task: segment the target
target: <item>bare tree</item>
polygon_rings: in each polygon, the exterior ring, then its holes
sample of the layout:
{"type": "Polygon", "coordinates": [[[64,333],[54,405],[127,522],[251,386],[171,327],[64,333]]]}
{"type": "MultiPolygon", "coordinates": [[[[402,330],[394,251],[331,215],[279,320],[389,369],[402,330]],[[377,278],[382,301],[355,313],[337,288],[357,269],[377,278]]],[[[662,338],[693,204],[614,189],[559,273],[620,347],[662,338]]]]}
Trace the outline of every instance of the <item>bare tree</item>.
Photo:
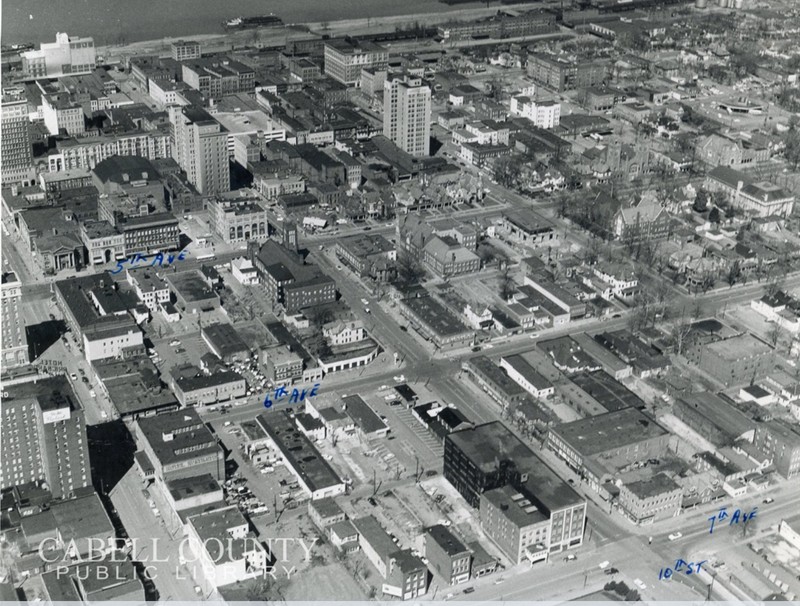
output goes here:
{"type": "Polygon", "coordinates": [[[505,265],[500,273],[498,286],[501,297],[505,302],[512,296],[516,289],[516,285],[509,266],[505,265]]]}
{"type": "Polygon", "coordinates": [[[407,284],[418,284],[425,276],[425,271],[419,259],[415,257],[406,250],[398,251],[397,260],[398,277],[407,284]]]}
{"type": "Polygon", "coordinates": [[[768,338],[773,347],[777,347],[779,341],[782,333],[781,328],[776,322],[771,327],[767,335],[768,338]]]}

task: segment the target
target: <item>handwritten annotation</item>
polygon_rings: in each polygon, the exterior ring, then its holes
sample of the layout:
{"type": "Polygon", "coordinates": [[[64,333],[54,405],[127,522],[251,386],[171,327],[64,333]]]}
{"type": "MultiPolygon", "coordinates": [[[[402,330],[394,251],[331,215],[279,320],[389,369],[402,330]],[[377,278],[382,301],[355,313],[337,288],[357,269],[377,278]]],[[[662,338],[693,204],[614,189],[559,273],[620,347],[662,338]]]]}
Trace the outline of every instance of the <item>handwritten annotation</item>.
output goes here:
{"type": "Polygon", "coordinates": [[[739,508],[730,516],[727,514],[726,507],[722,507],[717,514],[708,518],[711,524],[709,534],[713,533],[716,520],[722,522],[730,517],[729,527],[740,522],[746,523],[755,517],[758,507],[754,507],[750,513],[743,513],[739,508]]]}
{"type": "MultiPolygon", "coordinates": [[[[185,260],[187,252],[183,249],[178,255],[158,253],[154,255],[152,260],[149,264],[150,268],[157,265],[160,267],[165,263],[169,265],[176,260],[185,260]]],[[[147,264],[148,256],[139,253],[126,259],[118,260],[116,269],[109,273],[116,274],[120,272],[124,269],[125,263],[129,263],[132,269],[135,266],[143,266],[147,264]]]]}
{"type": "Polygon", "coordinates": [[[682,559],[677,559],[673,569],[671,568],[662,568],[659,573],[659,580],[668,580],[676,573],[683,571],[687,576],[695,573],[700,573],[702,564],[706,563],[707,559],[696,563],[694,562],[687,562],[682,559]],[[686,568],[684,571],[684,565],[686,568]]]}
{"type": "Polygon", "coordinates": [[[305,389],[300,390],[293,388],[290,394],[284,385],[274,389],[274,402],[269,393],[265,396],[264,403],[264,407],[268,408],[272,407],[273,403],[276,403],[288,395],[290,404],[305,400],[307,398],[309,399],[318,395],[318,389],[320,384],[316,383],[311,390],[305,389]]]}

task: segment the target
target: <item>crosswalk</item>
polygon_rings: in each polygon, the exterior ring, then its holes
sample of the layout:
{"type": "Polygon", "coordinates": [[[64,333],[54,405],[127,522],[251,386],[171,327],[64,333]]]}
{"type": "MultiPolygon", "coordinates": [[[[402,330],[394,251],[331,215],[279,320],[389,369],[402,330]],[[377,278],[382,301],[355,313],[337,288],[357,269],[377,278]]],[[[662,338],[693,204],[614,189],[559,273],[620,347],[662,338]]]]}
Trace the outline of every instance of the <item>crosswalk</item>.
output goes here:
{"type": "MultiPolygon", "coordinates": [[[[402,407],[395,413],[405,425],[410,428],[425,445],[440,459],[443,455],[443,447],[441,441],[434,435],[421,425],[419,421],[413,417],[411,410],[402,407]]],[[[416,455],[420,453],[414,452],[412,447],[408,454],[416,455]]]]}

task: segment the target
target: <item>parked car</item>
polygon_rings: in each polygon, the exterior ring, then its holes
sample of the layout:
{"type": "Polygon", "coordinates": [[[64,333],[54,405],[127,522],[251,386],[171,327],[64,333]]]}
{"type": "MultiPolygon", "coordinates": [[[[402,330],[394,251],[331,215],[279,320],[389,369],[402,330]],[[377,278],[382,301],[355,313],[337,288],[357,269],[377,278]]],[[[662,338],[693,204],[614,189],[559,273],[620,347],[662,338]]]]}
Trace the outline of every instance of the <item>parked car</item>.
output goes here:
{"type": "Polygon", "coordinates": [[[668,538],[671,542],[672,541],[679,539],[683,536],[681,532],[676,532],[669,535],[668,534],[668,538]]]}
{"type": "Polygon", "coordinates": [[[474,587],[467,587],[464,591],[463,593],[465,594],[469,594],[474,592],[475,591],[474,587]]]}

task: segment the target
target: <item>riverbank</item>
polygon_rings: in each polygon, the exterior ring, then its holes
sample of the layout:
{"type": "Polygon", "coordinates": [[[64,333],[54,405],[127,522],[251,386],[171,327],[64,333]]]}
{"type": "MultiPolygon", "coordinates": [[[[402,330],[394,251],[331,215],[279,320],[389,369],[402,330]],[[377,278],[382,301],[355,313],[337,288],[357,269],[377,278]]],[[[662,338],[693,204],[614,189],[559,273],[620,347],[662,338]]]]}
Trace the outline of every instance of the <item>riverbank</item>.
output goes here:
{"type": "MultiPolygon", "coordinates": [[[[97,46],[97,53],[107,64],[122,60],[125,56],[150,54],[169,55],[171,43],[178,40],[193,40],[201,43],[203,53],[230,51],[246,47],[267,47],[286,44],[290,41],[314,37],[376,34],[395,31],[398,27],[412,26],[418,23],[427,26],[438,25],[455,20],[462,21],[481,18],[496,14],[500,7],[495,6],[490,8],[475,8],[455,10],[445,10],[430,13],[358,18],[330,21],[290,24],[280,27],[247,29],[216,34],[202,34],[142,41],[121,45],[97,46]]],[[[536,8],[530,3],[503,6],[502,9],[527,9],[536,8]]]]}

